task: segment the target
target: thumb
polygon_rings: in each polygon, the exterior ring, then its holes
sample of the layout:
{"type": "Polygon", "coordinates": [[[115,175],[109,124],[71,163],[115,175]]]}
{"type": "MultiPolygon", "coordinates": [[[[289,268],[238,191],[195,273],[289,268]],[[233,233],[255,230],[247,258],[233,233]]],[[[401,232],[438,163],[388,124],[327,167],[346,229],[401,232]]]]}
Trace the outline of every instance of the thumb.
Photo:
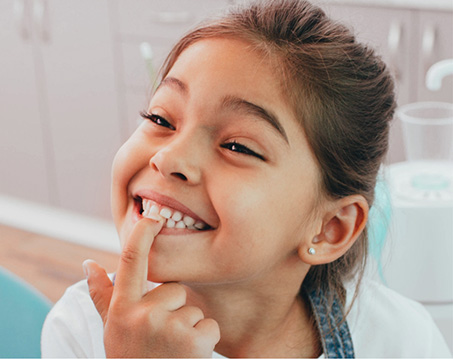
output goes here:
{"type": "Polygon", "coordinates": [[[105,325],[107,319],[107,315],[113,291],[113,285],[104,268],[98,265],[95,261],[88,259],[83,262],[83,269],[87,279],[89,290],[90,295],[93,302],[105,325]]]}

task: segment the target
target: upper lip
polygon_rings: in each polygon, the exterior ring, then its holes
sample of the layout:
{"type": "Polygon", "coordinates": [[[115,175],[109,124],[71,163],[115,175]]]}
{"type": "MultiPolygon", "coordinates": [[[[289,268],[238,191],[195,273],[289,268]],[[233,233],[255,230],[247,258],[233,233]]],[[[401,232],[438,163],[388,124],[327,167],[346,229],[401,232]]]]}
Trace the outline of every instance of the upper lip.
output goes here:
{"type": "Polygon", "coordinates": [[[165,206],[178,211],[191,217],[196,220],[201,221],[209,225],[211,225],[200,217],[187,207],[178,201],[172,198],[154,191],[153,190],[143,189],[144,190],[139,190],[134,194],[134,198],[147,199],[151,200],[163,206],[165,206]]]}

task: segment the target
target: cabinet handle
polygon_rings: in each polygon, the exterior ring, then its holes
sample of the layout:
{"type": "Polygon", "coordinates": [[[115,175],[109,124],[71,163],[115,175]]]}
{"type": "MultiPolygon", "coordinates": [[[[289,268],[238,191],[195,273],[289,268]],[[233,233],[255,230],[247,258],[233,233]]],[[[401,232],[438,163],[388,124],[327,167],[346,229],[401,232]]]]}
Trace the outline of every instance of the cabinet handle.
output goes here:
{"type": "Polygon", "coordinates": [[[189,22],[191,18],[191,14],[188,12],[157,12],[159,13],[155,13],[153,17],[156,22],[167,24],[178,24],[187,23],[189,22]]]}
{"type": "Polygon", "coordinates": [[[425,27],[423,32],[422,39],[422,48],[424,72],[425,74],[433,63],[432,59],[434,56],[435,45],[436,41],[436,30],[434,26],[430,25],[425,27]]]}
{"type": "Polygon", "coordinates": [[[397,81],[401,80],[401,73],[399,67],[399,50],[401,43],[403,28],[402,24],[397,22],[393,22],[390,27],[388,35],[388,46],[390,57],[390,61],[389,61],[391,68],[394,72],[394,75],[397,81]]]}
{"type": "Polygon", "coordinates": [[[34,9],[33,7],[34,19],[36,24],[37,32],[40,36],[41,40],[44,42],[48,42],[50,39],[48,25],[48,8],[46,0],[34,0],[34,9]]]}
{"type": "Polygon", "coordinates": [[[20,35],[23,40],[28,40],[30,37],[29,21],[27,21],[27,6],[26,6],[28,2],[25,0],[15,0],[13,4],[13,12],[15,21],[18,31],[20,35]]]}

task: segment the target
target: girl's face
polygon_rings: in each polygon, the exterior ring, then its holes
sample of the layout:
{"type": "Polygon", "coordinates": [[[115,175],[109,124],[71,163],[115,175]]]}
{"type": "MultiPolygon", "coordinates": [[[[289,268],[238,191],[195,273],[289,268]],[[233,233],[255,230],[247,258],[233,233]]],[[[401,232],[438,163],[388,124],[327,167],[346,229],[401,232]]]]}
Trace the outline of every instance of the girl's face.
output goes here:
{"type": "Polygon", "coordinates": [[[175,281],[210,284],[233,283],[261,283],[275,275],[288,273],[291,268],[303,266],[297,254],[298,248],[314,236],[319,223],[315,220],[314,209],[318,193],[319,171],[303,132],[284,100],[279,79],[271,65],[245,42],[227,39],[210,39],[197,42],[184,50],[152,98],[148,111],[149,115],[119,151],[113,164],[112,199],[113,214],[122,244],[126,240],[134,225],[142,216],[143,207],[154,205],[159,210],[166,207],[175,219],[169,226],[182,226],[179,213],[193,218],[197,228],[164,228],[156,238],[149,254],[149,279],[158,282],[175,281]]]}

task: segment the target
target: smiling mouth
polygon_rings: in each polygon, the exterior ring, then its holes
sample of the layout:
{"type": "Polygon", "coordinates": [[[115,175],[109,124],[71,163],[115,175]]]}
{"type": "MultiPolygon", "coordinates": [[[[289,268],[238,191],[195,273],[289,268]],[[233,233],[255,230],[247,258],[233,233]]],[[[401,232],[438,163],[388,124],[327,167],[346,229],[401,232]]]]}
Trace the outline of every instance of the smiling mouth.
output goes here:
{"type": "Polygon", "coordinates": [[[195,219],[188,215],[170,207],[162,205],[154,201],[148,199],[137,197],[135,200],[139,210],[140,215],[146,218],[151,218],[150,215],[153,214],[157,214],[164,218],[164,228],[185,229],[203,231],[214,229],[211,226],[199,219],[195,219]]]}

